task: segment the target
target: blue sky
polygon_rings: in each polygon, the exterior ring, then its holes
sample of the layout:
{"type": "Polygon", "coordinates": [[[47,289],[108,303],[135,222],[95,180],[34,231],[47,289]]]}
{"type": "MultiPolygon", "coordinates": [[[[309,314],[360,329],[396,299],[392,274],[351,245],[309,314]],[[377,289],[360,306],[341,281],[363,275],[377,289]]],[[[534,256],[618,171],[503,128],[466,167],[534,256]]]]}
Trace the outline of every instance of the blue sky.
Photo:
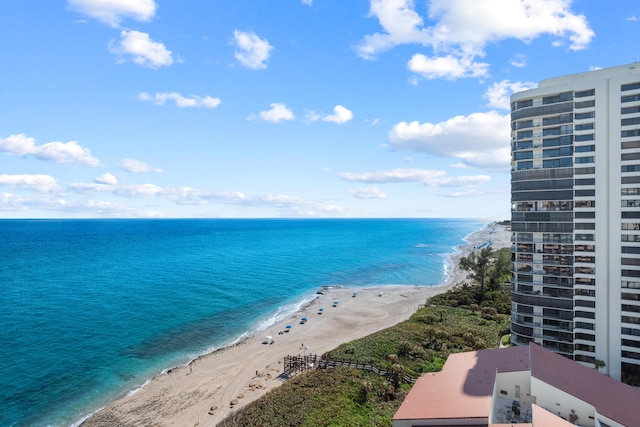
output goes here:
{"type": "Polygon", "coordinates": [[[640,3],[635,0],[428,0],[244,0],[222,1],[180,0],[19,0],[0,4],[0,218],[188,217],[331,218],[354,217],[448,217],[505,219],[510,217],[509,140],[509,97],[513,92],[533,87],[546,78],[640,61],[640,3]]]}

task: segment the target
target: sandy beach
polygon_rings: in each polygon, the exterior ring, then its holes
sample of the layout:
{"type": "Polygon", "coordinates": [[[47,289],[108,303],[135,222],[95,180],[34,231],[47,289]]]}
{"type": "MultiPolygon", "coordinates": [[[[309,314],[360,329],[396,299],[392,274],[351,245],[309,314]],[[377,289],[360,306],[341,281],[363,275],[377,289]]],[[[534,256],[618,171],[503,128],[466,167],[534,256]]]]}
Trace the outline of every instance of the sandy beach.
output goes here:
{"type": "MultiPolygon", "coordinates": [[[[231,413],[263,395],[286,380],[279,377],[283,370],[283,360],[286,355],[309,354],[321,354],[349,341],[360,338],[408,319],[430,297],[444,291],[466,279],[467,274],[454,267],[444,285],[430,287],[421,287],[406,285],[351,289],[341,288],[330,288],[301,310],[257,335],[250,337],[238,344],[201,357],[188,364],[158,375],[142,389],[109,405],[86,420],[81,426],[181,426],[214,426],[231,413]],[[272,336],[274,343],[263,344],[264,336],[272,336]],[[290,331],[281,333],[287,325],[291,325],[290,331]],[[304,324],[299,323],[302,316],[308,319],[304,324]]],[[[473,250],[490,242],[495,249],[510,246],[510,232],[498,225],[492,225],[469,236],[469,242],[461,247],[451,258],[451,266],[457,267],[460,257],[466,256],[473,250]]]]}

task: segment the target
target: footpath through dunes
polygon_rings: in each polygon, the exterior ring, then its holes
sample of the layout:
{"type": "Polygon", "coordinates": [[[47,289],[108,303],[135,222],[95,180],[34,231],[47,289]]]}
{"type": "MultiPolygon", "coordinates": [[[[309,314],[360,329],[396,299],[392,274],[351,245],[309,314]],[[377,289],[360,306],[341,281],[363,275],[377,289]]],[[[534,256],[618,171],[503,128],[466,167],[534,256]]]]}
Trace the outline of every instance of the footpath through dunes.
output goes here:
{"type": "MultiPolygon", "coordinates": [[[[443,292],[465,278],[466,274],[455,268],[451,271],[446,285],[430,287],[394,285],[371,288],[348,289],[344,288],[330,288],[303,309],[257,335],[248,338],[236,345],[201,357],[186,366],[175,368],[164,374],[159,375],[138,392],[114,402],[85,421],[82,426],[215,426],[228,415],[258,398],[283,382],[284,358],[288,355],[322,354],[335,348],[342,343],[358,339],[406,320],[430,297],[443,292]],[[263,343],[266,336],[271,336],[273,343],[263,343]],[[307,317],[307,322],[301,323],[302,317],[307,317]]],[[[495,249],[510,245],[510,233],[501,226],[490,226],[470,236],[470,241],[453,256],[452,265],[457,268],[459,258],[468,255],[474,248],[490,240],[495,249]]]]}

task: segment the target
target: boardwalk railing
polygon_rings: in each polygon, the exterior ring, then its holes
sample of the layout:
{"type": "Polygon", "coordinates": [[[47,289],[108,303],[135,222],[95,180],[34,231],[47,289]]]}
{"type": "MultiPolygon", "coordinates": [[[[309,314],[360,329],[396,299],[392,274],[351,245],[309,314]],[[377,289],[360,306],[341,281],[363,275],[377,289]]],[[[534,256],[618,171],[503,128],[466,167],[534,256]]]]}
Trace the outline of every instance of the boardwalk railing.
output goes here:
{"type": "MultiPolygon", "coordinates": [[[[309,355],[285,356],[284,361],[284,373],[288,375],[294,375],[298,373],[319,368],[324,369],[331,367],[347,367],[370,371],[384,377],[389,377],[394,374],[389,371],[381,369],[373,365],[355,361],[339,360],[315,355],[309,355]]],[[[401,377],[404,382],[409,383],[415,383],[416,379],[404,374],[401,377]]]]}

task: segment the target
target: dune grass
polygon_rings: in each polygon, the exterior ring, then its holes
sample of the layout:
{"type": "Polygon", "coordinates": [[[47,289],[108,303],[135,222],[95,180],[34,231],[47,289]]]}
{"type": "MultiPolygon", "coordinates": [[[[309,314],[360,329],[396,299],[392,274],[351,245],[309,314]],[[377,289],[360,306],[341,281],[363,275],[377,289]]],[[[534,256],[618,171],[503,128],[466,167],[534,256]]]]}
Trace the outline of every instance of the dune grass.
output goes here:
{"type": "MultiPolygon", "coordinates": [[[[508,286],[493,292],[490,298],[483,298],[481,306],[477,304],[477,286],[464,286],[433,298],[406,321],[358,340],[346,343],[327,353],[328,357],[365,363],[377,366],[382,369],[416,378],[423,373],[440,371],[449,354],[497,347],[502,336],[509,333],[510,321],[509,315],[504,312],[505,301],[509,299],[508,286]]],[[[333,368],[308,372],[289,379],[285,383],[223,421],[220,427],[254,426],[391,426],[391,420],[412,385],[393,377],[385,378],[372,373],[351,368],[333,368]]]]}

